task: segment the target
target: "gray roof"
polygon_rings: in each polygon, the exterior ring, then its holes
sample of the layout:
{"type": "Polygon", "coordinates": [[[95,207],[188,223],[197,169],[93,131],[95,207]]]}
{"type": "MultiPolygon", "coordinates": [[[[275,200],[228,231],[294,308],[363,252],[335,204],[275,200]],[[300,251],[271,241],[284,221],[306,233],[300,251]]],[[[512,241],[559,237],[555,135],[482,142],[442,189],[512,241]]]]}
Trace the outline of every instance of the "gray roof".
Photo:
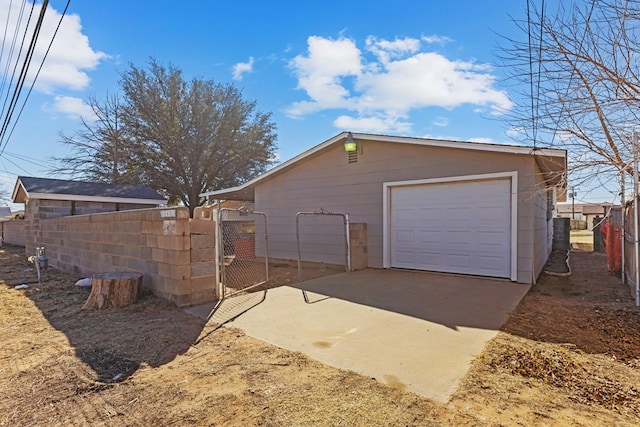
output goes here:
{"type": "Polygon", "coordinates": [[[19,187],[22,187],[28,198],[31,195],[38,195],[40,199],[44,195],[64,195],[96,198],[121,199],[130,199],[156,201],[160,204],[166,202],[166,199],[160,195],[154,190],[147,186],[140,186],[100,183],[55,179],[19,176],[17,181],[13,196],[15,202],[19,187]]]}

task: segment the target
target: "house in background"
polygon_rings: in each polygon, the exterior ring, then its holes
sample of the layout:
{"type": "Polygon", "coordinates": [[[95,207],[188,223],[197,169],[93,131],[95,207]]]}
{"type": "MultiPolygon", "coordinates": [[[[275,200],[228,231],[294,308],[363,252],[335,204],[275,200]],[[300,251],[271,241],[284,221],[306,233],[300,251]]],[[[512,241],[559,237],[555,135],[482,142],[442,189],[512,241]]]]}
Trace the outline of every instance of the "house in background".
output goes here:
{"type": "Polygon", "coordinates": [[[76,215],[118,211],[123,210],[151,208],[164,205],[168,202],[154,190],[149,187],[86,182],[78,181],[19,176],[12,192],[12,202],[25,204],[25,219],[44,219],[76,215]]]}
{"type": "Polygon", "coordinates": [[[257,210],[266,214],[268,221],[269,257],[296,260],[296,215],[300,212],[332,211],[349,214],[350,222],[367,224],[367,266],[375,268],[400,268],[498,277],[524,283],[534,283],[551,252],[553,233],[553,208],[557,198],[565,198],[566,151],[525,147],[378,135],[341,133],[240,186],[206,192],[201,195],[212,199],[253,201],[257,210]]]}
{"type": "Polygon", "coordinates": [[[593,230],[593,220],[598,217],[603,218],[607,215],[609,211],[615,205],[606,202],[600,203],[558,203],[556,207],[555,218],[567,218],[574,220],[572,228],[581,229],[593,230]]]}

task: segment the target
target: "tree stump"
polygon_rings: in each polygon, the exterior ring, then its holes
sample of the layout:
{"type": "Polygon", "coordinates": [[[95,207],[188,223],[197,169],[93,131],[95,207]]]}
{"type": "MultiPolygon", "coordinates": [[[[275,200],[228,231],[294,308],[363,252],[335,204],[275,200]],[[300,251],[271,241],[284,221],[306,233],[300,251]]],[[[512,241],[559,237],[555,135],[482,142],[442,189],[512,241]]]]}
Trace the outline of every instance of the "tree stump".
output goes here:
{"type": "Polygon", "coordinates": [[[133,272],[108,272],[92,276],[91,292],[82,309],[101,309],[122,307],[130,305],[134,303],[140,298],[142,291],[142,274],[133,272]]]}

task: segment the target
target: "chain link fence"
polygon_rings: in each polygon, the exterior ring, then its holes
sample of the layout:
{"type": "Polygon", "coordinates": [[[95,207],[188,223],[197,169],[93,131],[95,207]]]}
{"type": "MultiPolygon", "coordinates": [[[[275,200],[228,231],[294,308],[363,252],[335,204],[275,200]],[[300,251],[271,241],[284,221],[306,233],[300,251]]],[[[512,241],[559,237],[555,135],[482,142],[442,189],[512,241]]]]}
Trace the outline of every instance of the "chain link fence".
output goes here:
{"type": "Polygon", "coordinates": [[[264,213],[249,211],[241,209],[222,208],[218,212],[218,223],[219,231],[218,254],[220,270],[222,294],[222,299],[258,288],[268,281],[267,217],[264,213]]]}

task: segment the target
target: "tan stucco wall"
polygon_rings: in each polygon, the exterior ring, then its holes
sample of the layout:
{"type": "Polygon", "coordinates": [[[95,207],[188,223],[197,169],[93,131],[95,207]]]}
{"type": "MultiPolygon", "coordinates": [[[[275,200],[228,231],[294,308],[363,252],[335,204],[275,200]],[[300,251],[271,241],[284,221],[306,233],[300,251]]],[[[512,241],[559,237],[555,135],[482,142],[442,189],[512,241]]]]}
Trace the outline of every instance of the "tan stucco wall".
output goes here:
{"type": "Polygon", "coordinates": [[[143,282],[145,289],[172,301],[180,307],[216,300],[215,229],[215,222],[203,220],[190,220],[188,208],[158,208],[87,215],[70,216],[48,219],[26,218],[26,255],[33,255],[37,246],[44,246],[51,266],[79,277],[110,271],[134,271],[143,273],[143,282]]]}
{"type": "Polygon", "coordinates": [[[348,164],[348,156],[338,144],[322,152],[316,153],[299,162],[291,168],[264,181],[255,188],[255,209],[266,213],[269,221],[269,252],[274,258],[296,259],[295,228],[295,214],[301,211],[317,211],[321,209],[349,214],[351,222],[366,223],[368,238],[368,262],[370,267],[383,268],[383,182],[389,182],[518,171],[518,229],[517,238],[518,256],[517,281],[530,284],[544,260],[540,259],[543,252],[536,247],[536,233],[542,233],[539,223],[542,214],[536,195],[542,191],[533,156],[490,152],[367,141],[359,141],[362,150],[357,163],[348,164]]]}

